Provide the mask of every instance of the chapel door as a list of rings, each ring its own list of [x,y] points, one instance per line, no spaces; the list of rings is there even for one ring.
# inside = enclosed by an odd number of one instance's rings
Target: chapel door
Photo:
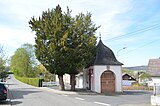
[[[102,73],[101,78],[101,93],[114,93],[115,91],[115,77],[113,72],[109,71],[106,71]]]

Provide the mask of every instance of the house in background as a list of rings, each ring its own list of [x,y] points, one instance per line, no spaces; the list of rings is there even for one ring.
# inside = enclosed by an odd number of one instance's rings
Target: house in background
[[[129,74],[126,73],[122,75],[122,86],[131,86],[135,83],[137,82],[136,79],[129,75]]]
[[[149,60],[147,72],[150,76],[150,80],[148,84],[150,86],[154,86],[156,83],[160,83],[160,58],[156,59],[151,59]]]

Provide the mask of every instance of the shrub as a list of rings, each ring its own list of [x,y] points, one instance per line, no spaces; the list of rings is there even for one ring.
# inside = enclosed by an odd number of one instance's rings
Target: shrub
[[[23,77],[15,76],[16,79],[22,82],[33,86],[40,87],[42,86],[42,83],[43,79],[37,78],[27,78]]]

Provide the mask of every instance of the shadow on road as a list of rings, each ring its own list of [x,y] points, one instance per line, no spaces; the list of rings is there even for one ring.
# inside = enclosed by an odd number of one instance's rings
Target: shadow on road
[[[10,101],[6,100],[4,101],[0,101],[0,105],[10,105]]]
[[[11,101],[12,106],[13,105],[20,104],[24,101],[22,101],[24,98],[24,96],[28,95],[33,93],[42,92],[42,91],[36,89],[30,88],[22,88],[18,89],[10,89],[9,92],[10,97]],[[29,98],[32,99],[34,98]]]
[[[142,91],[144,90],[140,91],[136,91],[133,90],[129,91],[125,91],[124,90],[123,95],[139,95],[148,94],[152,94],[152,91]]]
[[[133,96],[134,95],[138,95],[136,96],[140,95],[144,95],[147,94],[151,95],[152,93],[152,91],[145,91],[141,90],[143,91],[129,90],[131,91],[126,91],[113,93],[101,93],[101,95],[110,96],[114,96],[127,95]]]

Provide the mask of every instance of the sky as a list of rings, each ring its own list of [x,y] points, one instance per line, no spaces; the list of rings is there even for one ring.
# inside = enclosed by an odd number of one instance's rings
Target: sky
[[[62,11],[66,11],[67,5],[71,11],[72,9],[72,17],[82,12],[85,13],[90,12],[92,15],[92,22],[98,26],[102,26],[96,31],[97,41],[98,43],[99,39],[99,35],[101,34],[101,39],[103,43],[111,49],[114,53],[118,61],[122,62],[124,65],[124,67],[136,66],[147,65],[150,58],[151,59],[160,58],[160,0],[0,0],[0,45],[2,45],[5,52],[5,55],[9,57],[13,55],[16,50],[22,45],[26,43],[35,44],[35,33],[31,31],[28,23],[32,16],[37,17],[41,16],[43,11],[45,11],[49,8],[51,9],[56,7],[59,3],[62,9]]]

